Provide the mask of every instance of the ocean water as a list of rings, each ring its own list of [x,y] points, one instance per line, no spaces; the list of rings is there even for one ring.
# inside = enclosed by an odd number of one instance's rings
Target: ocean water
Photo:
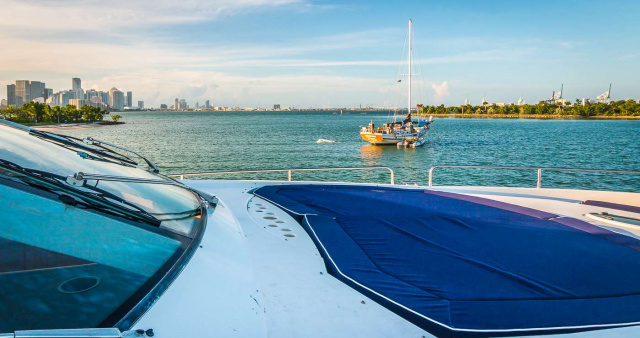
[[[459,119],[437,118],[426,146],[414,149],[369,145],[359,138],[359,127],[372,121],[378,125],[389,120],[388,113],[357,112],[341,115],[335,112],[123,112],[122,125],[63,131],[59,133],[80,137],[90,136],[136,150],[157,163],[165,174],[189,172],[293,168],[388,166],[395,171],[396,183],[428,184],[428,168],[437,165],[475,165],[557,167],[632,170],[640,171],[640,121],[616,120],[567,120]],[[536,171],[447,169],[436,169],[434,185],[489,185],[535,187]],[[640,191],[640,175],[543,172],[543,187],[554,187],[632,191]],[[305,172],[292,174],[295,180],[338,180],[388,182],[388,172]],[[286,179],[286,172],[257,175],[228,175],[215,178],[259,179]],[[316,144],[319,138],[335,140],[336,143]]]

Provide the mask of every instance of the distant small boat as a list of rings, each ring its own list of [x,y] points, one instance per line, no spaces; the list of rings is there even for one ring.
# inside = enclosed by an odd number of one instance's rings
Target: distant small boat
[[[336,141],[335,140],[323,139],[321,138],[316,141],[316,143],[320,144],[321,143],[336,143]]]

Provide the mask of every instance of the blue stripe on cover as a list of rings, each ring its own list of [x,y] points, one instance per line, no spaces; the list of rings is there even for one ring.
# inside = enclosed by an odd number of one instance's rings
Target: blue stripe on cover
[[[635,324],[640,320],[640,241],[608,231],[582,221],[565,217],[550,219],[527,208],[512,208],[507,204],[479,198],[470,199],[422,190],[338,185],[285,185],[260,188],[254,194],[285,207],[290,214],[298,216],[312,210],[301,222],[320,250],[331,274],[391,310],[436,335],[453,336],[503,335],[565,332]]]

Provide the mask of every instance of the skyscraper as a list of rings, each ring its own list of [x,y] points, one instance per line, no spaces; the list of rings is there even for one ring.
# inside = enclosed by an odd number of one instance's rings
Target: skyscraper
[[[180,108],[179,105],[179,100],[180,99],[176,98],[174,100],[174,110],[178,110]]]
[[[83,89],[82,88],[81,83],[81,79],[79,78],[72,78],[72,88],[70,96],[74,99],[83,99],[85,98]]]
[[[27,80],[17,80],[16,83],[15,94],[16,102],[16,106],[22,106],[23,103],[27,103],[31,101],[30,97],[31,93],[30,82]]]
[[[81,83],[81,79],[79,78],[72,78],[72,90],[75,92],[82,88]]]
[[[138,101],[138,108],[140,109],[144,109],[144,101]]]
[[[9,84],[11,85],[7,85],[7,104],[10,106],[16,106],[16,85],[14,84]]]
[[[124,94],[123,92],[114,87],[110,91],[109,96],[109,103],[113,111],[121,111],[124,109],[124,105],[125,101]]]
[[[32,101],[38,98],[43,97],[44,97],[45,87],[45,83],[38,81],[31,81],[30,84],[30,101]]]
[[[207,100],[205,102],[205,108],[210,109],[208,108],[212,108],[210,106],[210,102],[211,101]]]
[[[127,91],[126,95],[126,99],[125,106],[128,107],[133,107],[132,93],[131,91]]]
[[[101,102],[106,104],[108,105],[110,101],[109,98],[109,92],[107,92],[99,91],[98,93],[101,98]]]

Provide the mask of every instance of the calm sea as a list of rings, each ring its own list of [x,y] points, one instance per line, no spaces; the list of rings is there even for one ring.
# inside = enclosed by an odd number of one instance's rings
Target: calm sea
[[[388,113],[352,112],[342,115],[330,112],[123,112],[124,125],[65,131],[61,133],[79,137],[90,136],[137,150],[157,163],[164,173],[285,168],[388,166],[394,169],[397,183],[428,183],[428,169],[435,165],[479,165],[530,166],[640,170],[640,121],[476,119],[436,119],[429,143],[418,149],[398,149],[394,146],[370,146],[359,138],[359,127],[373,121],[378,125],[389,120]],[[516,171],[437,169],[434,181],[436,185],[494,185],[535,187],[536,175],[535,171]],[[543,172],[543,187],[568,187],[633,191],[640,191],[640,176],[634,175]],[[294,179],[315,180],[372,180],[383,182],[389,177],[384,173],[337,173],[294,173]],[[258,176],[264,179],[286,179],[286,172]],[[336,143],[316,144],[319,138],[335,140]],[[226,178],[255,178],[255,176],[227,176]]]

